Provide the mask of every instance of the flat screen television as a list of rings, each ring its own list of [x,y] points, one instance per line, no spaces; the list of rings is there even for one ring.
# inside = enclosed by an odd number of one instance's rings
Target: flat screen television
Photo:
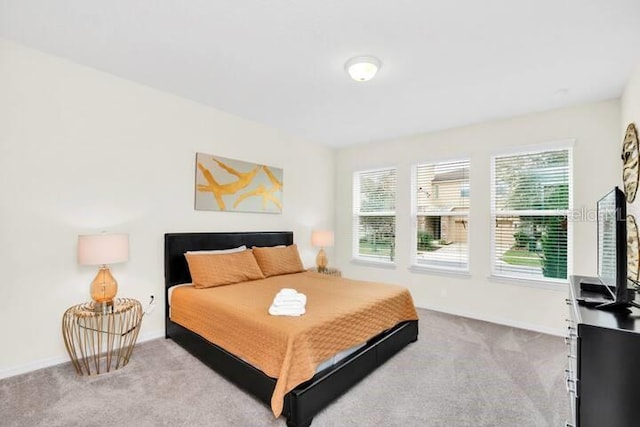
[[[609,293],[611,293],[612,301],[598,305],[596,308],[604,310],[624,310],[631,306],[640,307],[633,302],[633,293],[628,292],[627,263],[626,197],[620,188],[616,187],[597,202],[598,253],[598,277]]]

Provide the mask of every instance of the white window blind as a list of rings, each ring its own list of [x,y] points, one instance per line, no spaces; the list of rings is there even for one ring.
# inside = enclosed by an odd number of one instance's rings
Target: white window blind
[[[494,157],[492,163],[492,217],[493,271],[495,275],[502,276],[553,281],[566,281],[568,273],[570,223],[567,219],[571,205],[570,171],[571,159],[571,148],[565,148]]]
[[[468,236],[470,196],[469,191],[469,171],[470,163],[468,159],[462,160],[418,165],[414,167],[413,180],[414,193],[413,197],[414,227],[413,265],[444,269],[467,270],[469,265]]]
[[[396,217],[395,210],[396,188],[396,168],[357,172],[354,175],[354,215],[353,219],[354,257],[366,260],[388,262],[393,261],[395,257],[395,231]]]

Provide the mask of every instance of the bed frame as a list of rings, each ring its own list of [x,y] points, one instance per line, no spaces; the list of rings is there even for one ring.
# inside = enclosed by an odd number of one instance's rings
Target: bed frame
[[[171,321],[169,317],[168,288],[174,285],[191,281],[184,253],[189,250],[203,250],[226,249],[244,245],[248,247],[261,246],[289,245],[293,243],[293,232],[251,232],[241,233],[232,233],[173,233],[165,234],[165,298],[166,338],[170,338],[210,367],[269,406],[276,381],[259,370],[197,334]],[[316,414],[407,345],[417,340],[418,332],[418,321],[408,321],[401,323],[369,340],[367,344],[337,364],[325,369],[306,382],[286,394],[284,402],[283,415],[287,417],[287,427],[308,427]]]

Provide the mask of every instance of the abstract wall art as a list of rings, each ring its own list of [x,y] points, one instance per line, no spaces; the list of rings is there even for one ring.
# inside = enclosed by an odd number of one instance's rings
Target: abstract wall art
[[[205,210],[239,212],[282,213],[283,169],[201,153],[196,153],[195,210]]]

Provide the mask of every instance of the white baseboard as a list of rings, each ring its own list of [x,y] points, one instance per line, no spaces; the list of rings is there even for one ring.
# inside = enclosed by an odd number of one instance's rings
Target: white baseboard
[[[43,359],[14,367],[6,369],[0,370],[0,379],[2,379],[29,372],[48,367],[61,364],[69,361],[69,356],[65,354],[64,356],[59,356],[47,359]]]
[[[426,309],[463,317],[479,320],[511,327],[562,337],[566,335],[566,331],[560,327],[559,329],[523,322],[492,316],[488,316],[481,314],[459,310],[452,310],[448,308],[426,305],[428,306],[419,307]]]
[[[0,379],[2,379],[49,367],[69,362],[70,361],[69,356],[66,354],[50,358],[31,362],[11,368],[0,370]],[[140,335],[137,340],[137,343],[139,343],[163,337],[165,334],[164,330],[159,330],[157,331],[150,331]]]
[[[137,340],[137,343],[139,343],[159,338],[165,337],[165,331],[163,330],[157,330],[155,331],[149,331],[145,333],[140,335]]]

